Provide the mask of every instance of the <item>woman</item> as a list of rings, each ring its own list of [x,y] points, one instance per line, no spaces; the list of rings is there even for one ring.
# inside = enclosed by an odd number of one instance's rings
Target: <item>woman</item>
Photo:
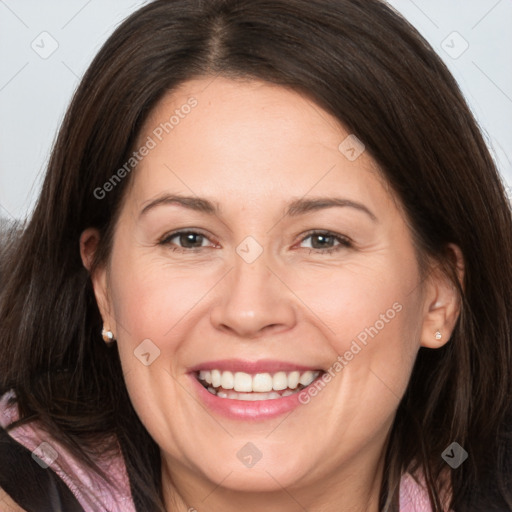
[[[28,510],[134,510],[201,511],[266,510],[443,511],[512,510],[509,445],[512,281],[511,211],[500,178],[476,124],[452,76],[425,40],[391,8],[378,0],[211,0],[157,0],[137,11],[113,33],[85,74],[64,120],[34,214],[4,260],[0,320],[3,449],[10,462],[0,472],[5,501]]]

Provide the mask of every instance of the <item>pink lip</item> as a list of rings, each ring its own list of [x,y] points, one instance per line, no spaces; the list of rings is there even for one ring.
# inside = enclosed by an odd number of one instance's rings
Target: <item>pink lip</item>
[[[319,367],[306,366],[283,361],[271,360],[266,360],[252,361],[237,359],[226,359],[224,360],[210,361],[199,364],[189,369],[190,372],[198,372],[202,370],[210,370],[217,369],[222,371],[243,372],[250,374],[263,373],[274,373],[280,371],[290,372],[293,371],[312,371],[319,370]]]
[[[299,397],[302,393],[307,393],[307,389],[323,376],[321,374],[307,387],[291,395],[285,397],[273,399],[253,401],[240,400],[225,398],[221,398],[209,392],[199,381],[195,372],[189,373],[192,385],[200,400],[211,412],[219,414],[230,419],[245,420],[265,420],[277,417],[293,410],[301,404]]]

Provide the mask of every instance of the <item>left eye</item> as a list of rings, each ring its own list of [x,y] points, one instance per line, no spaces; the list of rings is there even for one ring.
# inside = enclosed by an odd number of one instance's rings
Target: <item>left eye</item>
[[[316,232],[311,232],[301,240],[301,243],[308,239],[312,240],[310,246],[311,252],[329,253],[349,247],[352,245],[349,239],[343,236],[334,234],[334,233],[323,231],[314,231]],[[338,245],[330,245],[337,241]]]

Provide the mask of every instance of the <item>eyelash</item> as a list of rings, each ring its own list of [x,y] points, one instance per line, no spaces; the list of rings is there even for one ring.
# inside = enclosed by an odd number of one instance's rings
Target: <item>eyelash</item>
[[[308,254],[315,253],[326,253],[331,254],[339,251],[344,248],[349,248],[353,247],[352,243],[349,238],[329,231],[315,230],[306,233],[300,241],[301,243],[308,238],[312,237],[316,235],[321,235],[325,237],[332,237],[334,240],[339,242],[339,244],[333,247],[324,249],[310,249]]]
[[[331,237],[340,242],[338,245],[325,249],[310,249],[308,254],[315,253],[332,254],[344,248],[350,248],[353,246],[350,240],[346,237],[329,231],[313,230],[314,231],[307,232],[300,241],[301,242],[316,235],[321,235],[325,237]],[[159,242],[159,245],[170,245],[170,241],[177,236],[191,234],[198,235],[208,239],[208,238],[205,234],[191,230],[182,230],[165,235]],[[180,247],[173,247],[171,251],[184,253],[189,252],[197,252],[205,247],[184,248]]]

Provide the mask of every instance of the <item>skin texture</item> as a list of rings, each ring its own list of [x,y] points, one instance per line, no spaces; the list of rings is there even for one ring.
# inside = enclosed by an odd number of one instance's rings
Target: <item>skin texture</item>
[[[117,224],[110,261],[91,277],[104,324],[116,337],[128,391],[139,416],[162,450],[164,491],[168,510],[229,511],[244,510],[377,511],[385,441],[420,347],[438,348],[448,341],[459,313],[457,293],[446,277],[434,269],[421,279],[411,234],[397,200],[393,198],[367,150],[352,162],[337,148],[349,134],[338,121],[307,98],[290,90],[261,82],[206,77],[187,82],[156,105],[140,134],[137,147],[192,96],[198,103],[141,161],[132,177]],[[187,375],[188,368],[209,360],[239,358],[251,360],[276,359],[328,370],[361,332],[374,325],[395,303],[402,307],[316,396],[287,415],[263,421],[243,421],[212,414],[197,399]],[[353,207],[330,207],[294,217],[283,216],[290,200],[325,196],[346,198],[365,205],[378,220]],[[157,206],[141,215],[141,209],[164,193],[204,197],[219,205],[218,215],[209,215],[171,204]],[[248,235],[254,238],[264,251],[253,263],[247,263],[235,250]],[[90,228],[81,235],[81,252],[85,267],[90,267],[99,234]],[[147,338],[159,348],[160,356],[148,367],[142,364],[133,351]],[[236,454],[249,441],[263,454],[256,466],[246,469]],[[333,238],[324,243],[306,233],[311,229],[329,231],[352,240],[349,248]],[[191,243],[176,236],[163,245],[158,242],[180,228],[205,234]],[[452,250],[462,265],[461,252],[453,245]],[[443,335],[439,341],[433,336],[438,328]],[[338,252],[326,253],[328,247],[338,247]]]
[[[3,489],[0,489],[0,504],[2,512],[26,512],[20,506],[15,503]]]

